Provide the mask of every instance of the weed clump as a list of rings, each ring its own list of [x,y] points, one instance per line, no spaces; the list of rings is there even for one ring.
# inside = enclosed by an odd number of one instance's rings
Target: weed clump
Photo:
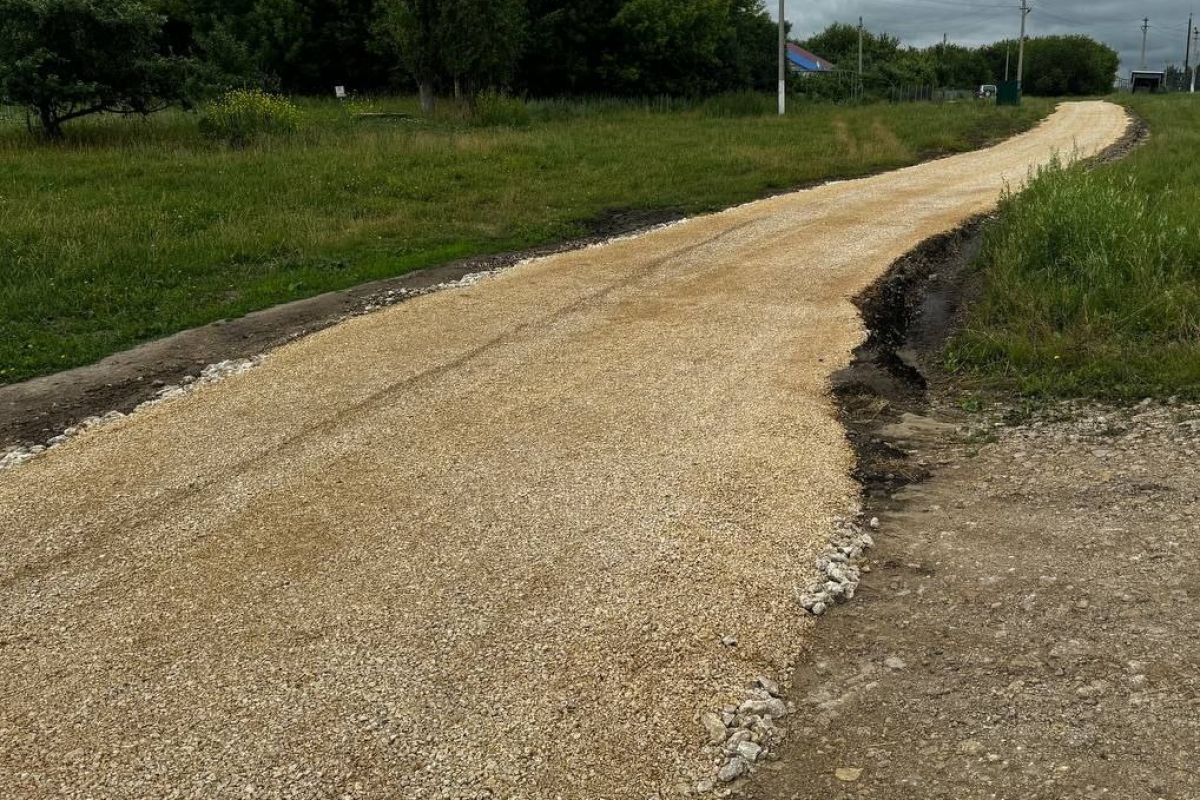
[[[255,89],[240,89],[227,92],[206,107],[200,123],[200,131],[208,138],[225,142],[235,147],[244,147],[263,135],[285,134],[294,132],[299,126],[300,113],[297,107],[287,99]]]
[[[476,96],[470,118],[473,124],[483,127],[528,127],[531,122],[531,114],[524,100],[493,90],[487,90]]]

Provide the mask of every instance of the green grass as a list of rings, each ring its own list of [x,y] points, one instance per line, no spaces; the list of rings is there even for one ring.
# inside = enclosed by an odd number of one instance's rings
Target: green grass
[[[1054,166],[1041,173],[1021,195],[1004,200],[1000,221],[988,231],[980,261],[985,287],[981,301],[971,310],[967,325],[947,349],[947,364],[970,384],[1015,389],[1030,395],[1128,399],[1160,395],[1200,396],[1200,162],[1200,97],[1178,95],[1126,98],[1131,107],[1148,122],[1152,134],[1147,144],[1121,161],[1092,170]]]
[[[133,344],[215,320],[461,257],[525,247],[582,234],[587,221],[608,210],[669,208],[698,213],[813,180],[851,176],[908,164],[932,153],[964,150],[1026,127],[1050,109],[1042,102],[1017,111],[974,104],[843,107],[803,105],[785,119],[759,114],[753,98],[737,97],[693,105],[664,100],[638,104],[610,101],[533,103],[513,126],[484,126],[447,106],[431,120],[421,120],[410,99],[381,100],[369,105],[375,111],[408,112],[412,118],[355,119],[333,101],[303,101],[300,132],[237,150],[202,139],[195,116],[181,112],[143,119],[95,119],[68,125],[67,142],[54,146],[29,137],[16,114],[0,125],[0,384],[91,362]],[[501,106],[491,117],[502,122],[514,112]]]

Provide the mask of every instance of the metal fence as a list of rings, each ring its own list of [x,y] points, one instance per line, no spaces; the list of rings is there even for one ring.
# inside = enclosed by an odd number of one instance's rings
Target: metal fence
[[[856,73],[846,70],[834,70],[821,73],[807,73],[799,76],[790,83],[794,91],[805,96],[839,102],[884,101],[896,103],[919,102],[961,102],[974,100],[975,94],[973,89],[939,87],[935,84],[894,84],[878,81],[863,81]]]
[[[25,127],[27,123],[27,113],[24,108],[16,106],[11,106],[0,104],[0,129],[6,129],[12,127]]]

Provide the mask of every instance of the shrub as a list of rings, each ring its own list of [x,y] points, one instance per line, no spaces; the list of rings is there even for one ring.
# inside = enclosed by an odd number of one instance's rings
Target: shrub
[[[488,90],[477,95],[471,119],[474,124],[491,127],[527,127],[531,120],[530,112],[525,102],[520,99],[492,90]]]
[[[207,106],[200,124],[201,132],[209,138],[224,141],[235,147],[244,147],[262,134],[289,134],[297,129],[300,115],[296,106],[286,99],[255,89],[229,91]]]

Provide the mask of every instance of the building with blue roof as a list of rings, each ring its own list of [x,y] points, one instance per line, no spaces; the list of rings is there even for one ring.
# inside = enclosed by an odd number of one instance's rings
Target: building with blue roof
[[[814,73],[835,71],[835,66],[831,63],[794,43],[788,43],[787,48],[788,61],[793,69],[802,73]]]

